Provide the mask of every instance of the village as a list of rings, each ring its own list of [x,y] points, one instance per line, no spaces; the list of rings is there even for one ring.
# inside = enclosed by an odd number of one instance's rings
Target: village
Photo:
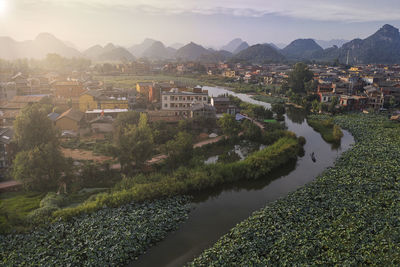
[[[118,115],[130,111],[135,111],[147,114],[149,122],[163,121],[169,124],[177,124],[180,120],[199,118],[214,119],[224,113],[235,115],[240,113],[240,109],[227,96],[213,97],[201,86],[193,86],[181,81],[178,77],[195,77],[196,81],[221,85],[230,85],[237,92],[246,92],[285,99],[285,101],[302,105],[301,97],[308,99],[308,103],[315,109],[315,101],[321,106],[333,105],[342,111],[377,112],[397,107],[400,100],[400,66],[369,65],[349,67],[311,65],[307,66],[314,75],[302,93],[288,92],[288,78],[294,66],[281,64],[251,65],[222,63],[216,64],[186,63],[168,63],[163,65],[159,63],[132,62],[112,65],[108,63],[90,68],[84,71],[74,71],[67,73],[50,72],[39,74],[17,72],[13,69],[2,69],[0,79],[0,114],[2,151],[0,166],[4,173],[11,164],[13,129],[13,122],[23,108],[34,103],[48,104],[48,117],[59,130],[63,138],[83,137],[97,139],[114,131],[114,122]],[[166,74],[179,79],[167,81],[154,81],[138,82],[130,88],[121,88],[94,78],[98,75],[113,77],[127,77],[138,74],[153,77]],[[394,112],[393,119],[399,119],[398,113]],[[320,108],[320,112],[329,110]],[[72,156],[72,152],[65,150]]]

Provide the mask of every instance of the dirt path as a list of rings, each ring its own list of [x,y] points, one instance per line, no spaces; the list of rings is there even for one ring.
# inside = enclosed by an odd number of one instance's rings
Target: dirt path
[[[22,184],[20,182],[16,181],[6,181],[8,182],[4,182],[0,183],[0,192],[11,191],[14,189],[15,189],[21,186]]]
[[[215,138],[202,141],[193,145],[194,148],[198,148],[203,146],[206,145],[215,143],[221,140],[224,136],[217,136],[219,137],[215,137]]]

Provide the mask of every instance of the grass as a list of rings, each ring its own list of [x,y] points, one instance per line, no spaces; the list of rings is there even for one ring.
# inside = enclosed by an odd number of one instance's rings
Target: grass
[[[332,120],[328,119],[321,119],[309,118],[307,121],[310,126],[316,131],[320,133],[322,137],[326,142],[333,143],[339,143],[343,135],[342,131],[341,131],[339,126],[335,125]]]
[[[25,228],[24,224],[25,218],[28,214],[30,212],[38,208],[40,204],[40,201],[44,196],[46,194],[34,192],[11,192],[7,193],[0,193],[0,233],[12,229],[18,230],[22,230]]]

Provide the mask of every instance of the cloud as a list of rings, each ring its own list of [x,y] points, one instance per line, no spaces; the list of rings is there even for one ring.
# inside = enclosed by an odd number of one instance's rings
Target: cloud
[[[400,20],[400,4],[395,0],[382,0],[378,1],[372,0],[284,0],[193,0],[115,0],[111,1],[107,0],[14,0],[25,4],[23,9],[28,9],[28,6],[50,5],[54,7],[67,8],[78,8],[90,10],[93,12],[125,12],[155,15],[171,15],[188,14],[211,15],[225,15],[239,17],[260,17],[271,14],[286,17],[319,21],[365,22],[374,22],[396,20]]]

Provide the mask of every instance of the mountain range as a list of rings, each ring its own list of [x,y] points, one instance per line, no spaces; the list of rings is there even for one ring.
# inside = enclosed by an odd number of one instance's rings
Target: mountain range
[[[109,43],[105,46],[96,45],[82,52],[76,49],[73,44],[60,40],[48,33],[41,33],[33,40],[19,42],[7,37],[0,37],[0,59],[13,60],[19,58],[43,58],[49,53],[56,53],[64,57],[83,57],[88,58],[95,62],[102,61],[130,61],[136,58],[146,58],[152,60],[172,60],[212,62],[224,61],[258,63],[288,61],[308,60],[324,62],[338,61],[342,63],[356,64],[379,63],[400,63],[400,35],[398,29],[390,25],[386,24],[372,35],[364,39],[355,39],[349,42],[339,39],[328,41],[309,39],[297,39],[282,49],[282,44],[265,43],[250,46],[247,42],[239,38],[234,39],[218,50],[204,47],[198,44],[191,42],[185,45],[177,43],[167,47],[162,42],[152,39],[145,39],[142,43],[126,48]]]

